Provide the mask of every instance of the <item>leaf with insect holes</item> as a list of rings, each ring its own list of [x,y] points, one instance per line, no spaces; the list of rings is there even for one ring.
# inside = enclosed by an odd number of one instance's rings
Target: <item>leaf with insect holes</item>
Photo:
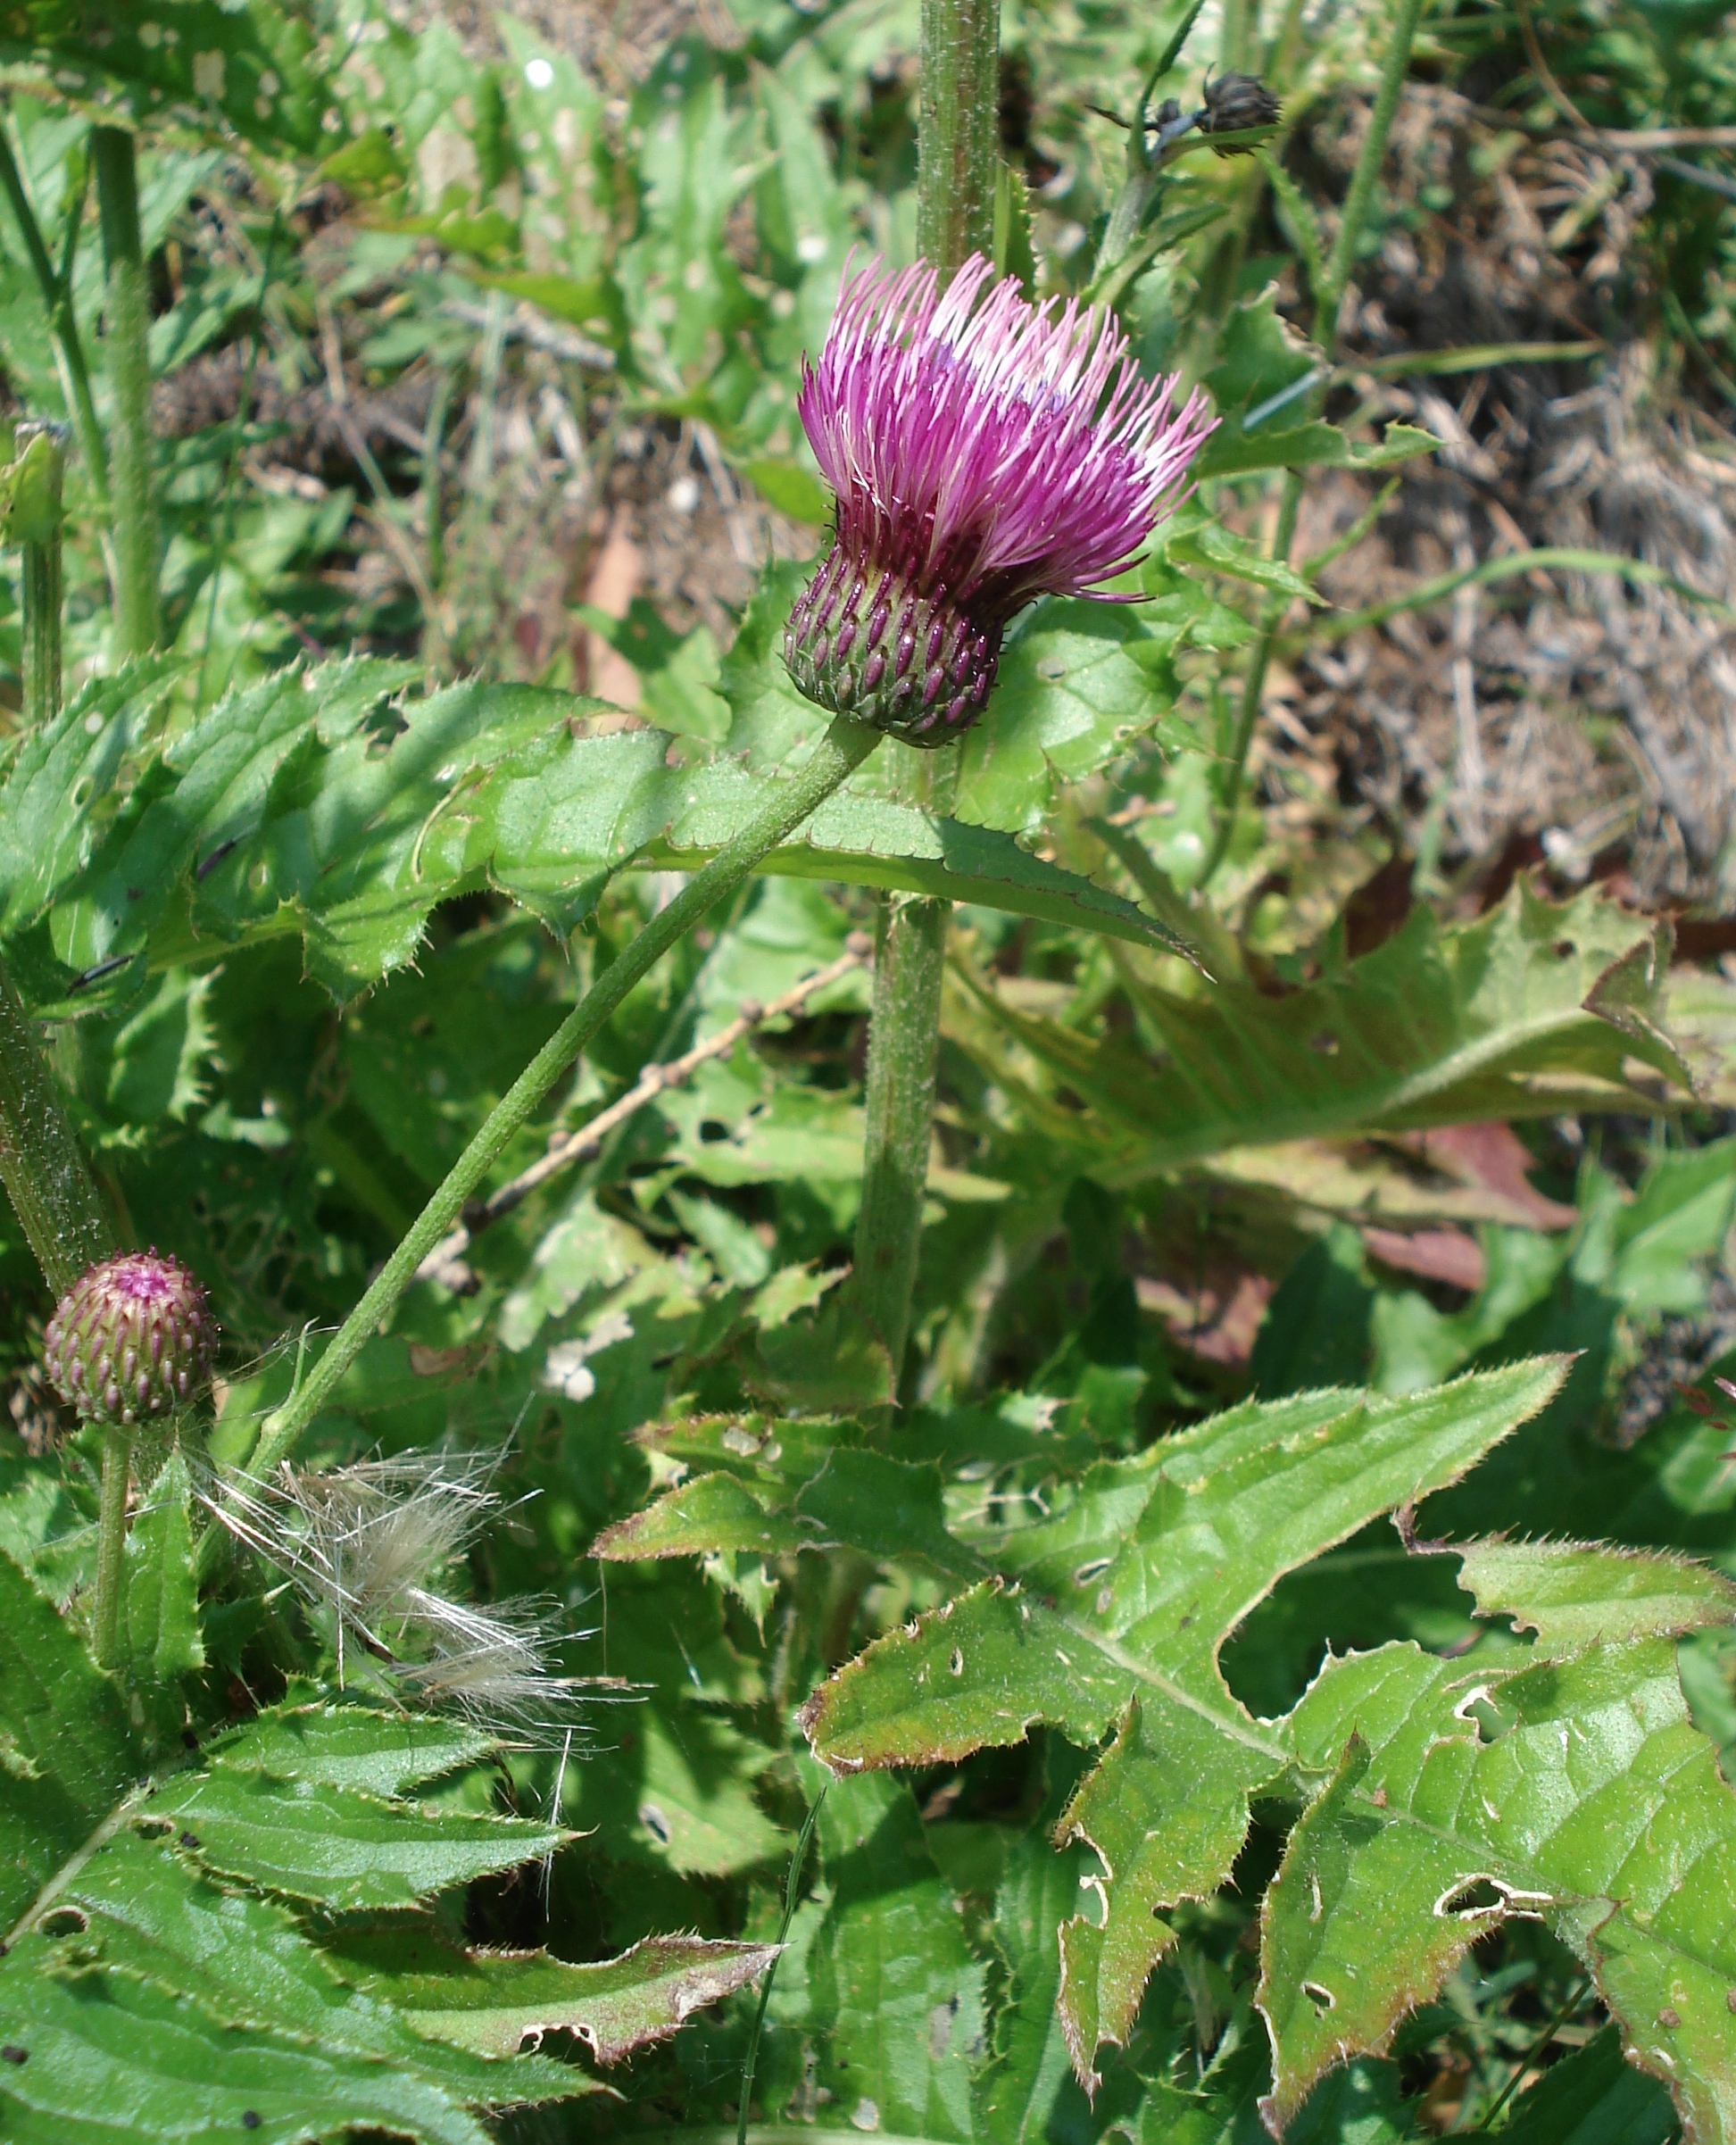
[[[328,145],[323,129],[334,101],[316,60],[312,12],[302,0],[33,0],[0,18],[0,67],[27,89],[50,79],[60,96],[81,101],[112,124],[120,118],[225,136],[231,130],[265,150],[305,155]]]
[[[1245,1406],[1047,1490],[1047,1515],[972,1538],[998,1576],[875,1643],[817,1692],[802,1717],[816,1754],[841,1775],[888,1766],[949,1764],[1045,1723],[1082,1749],[1101,1748],[1053,1829],[1059,1847],[1094,1853],[1096,1908],[1060,1923],[1057,2011],[1077,2076],[1092,2088],[1099,2047],[1128,2041],[1152,1968],[1175,1941],[1167,1910],[1226,1882],[1261,1795],[1305,1801],[1262,1910],[1261,2005],[1273,2046],[1273,2083],[1260,2111],[1280,2135],[1321,2079],[1349,2057],[1382,2052],[1401,2018],[1429,1998],[1477,1939],[1515,1913],[1541,1917],[1585,1960],[1637,2063],[1669,2084],[1695,2138],[1736,2139],[1736,2078],[1728,2020],[1736,1977],[1736,1800],[1683,1701],[1673,1639],[1736,1618],[1736,1583],[1684,1559],[1564,1542],[1479,1542],[1449,1551],[1482,1616],[1506,1616],[1532,1638],[1474,1664],[1433,1656],[1408,1642],[1328,1661],[1292,1714],[1257,1721],[1233,1699],[1216,1664],[1224,1641],[1278,1578],[1374,1517],[1445,1484],[1550,1398],[1566,1367],[1541,1361],[1481,1374],[1404,1401],[1324,1393]]]
[[[574,1965],[543,1952],[456,1950],[425,1930],[395,1930],[337,1938],[329,1949],[355,1988],[392,2005],[419,2034],[494,2058],[516,2055],[526,2037],[565,2031],[584,2042],[604,2066],[674,2034],[694,2010],[731,1995],[763,1975],[778,1954],[775,1945],[714,1941],[692,1936],[649,1937],[614,1959]]]
[[[152,1800],[150,1815],[177,1827],[191,1852],[213,1871],[253,1883],[265,1891],[341,1913],[403,1908],[441,1891],[545,1856],[560,1844],[561,1833],[532,1822],[395,1804],[350,1788],[305,1781],[285,1781],[227,1767],[166,1782]]]
[[[1450,1481],[1553,1395],[1564,1366],[1543,1361],[1483,1374],[1402,1401],[1338,1392],[1244,1405],[1125,1460],[1100,1462],[1053,1502],[1052,1515],[975,1545],[1002,1575],[872,1646],[819,1690],[802,1717],[814,1752],[836,1771],[955,1760],[981,1747],[1015,1742],[1041,1721],[1084,1748],[1114,1738],[1063,1814],[1057,1837],[1094,1846],[1104,1864],[1099,1913],[1077,1916],[1063,1928],[1060,2015],[1079,2076],[1089,2084],[1101,2042],[1125,2043],[1150,1969],[1175,1941],[1162,1909],[1213,1892],[1226,1878],[1247,1831],[1250,1798],[1289,1777],[1294,1760],[1282,1735],[1250,1717],[1227,1691],[1216,1662],[1225,1637],[1280,1577],[1377,1516]]]
[[[1731,1620],[1736,1587],[1710,1573],[1690,1584],[1676,1560],[1566,1546],[1515,1560],[1498,1545],[1475,1545],[1465,1555],[1465,1583],[1486,1614],[1499,1608],[1541,1630],[1536,1646],[1512,1664],[1478,1669],[1428,1655],[1407,1642],[1329,1661],[1287,1724],[1299,1762],[1335,1767],[1332,1783],[1297,1824],[1263,1912],[1260,1996],[1274,2045],[1274,2087],[1264,2110],[1275,2132],[1301,2103],[1313,2082],[1348,2053],[1376,2049],[1475,1941],[1515,1912],[1541,1918],[1586,1961],[1636,2063],[1671,2086],[1690,2134],[1709,2144],[1736,2137],[1736,2049],[1728,1997],[1736,1984],[1736,1797],[1719,1773],[1714,1747],[1690,1720],[1669,1634]],[[1601,1567],[1610,1607],[1593,1626],[1562,1610],[1593,1598]],[[1637,1575],[1656,1565],[1653,1587]]]

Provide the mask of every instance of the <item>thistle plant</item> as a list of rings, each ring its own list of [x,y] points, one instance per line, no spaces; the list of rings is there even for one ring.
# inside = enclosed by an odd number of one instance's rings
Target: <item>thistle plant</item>
[[[926,748],[943,744],[978,720],[992,692],[1006,625],[1040,594],[1105,595],[1099,585],[1125,569],[1184,489],[1190,463],[1214,426],[1197,391],[1177,407],[1175,379],[1143,378],[1110,317],[1069,302],[1031,305],[976,254],[942,294],[936,270],[924,263],[893,277],[873,263],[847,280],[819,362],[804,370],[799,414],[837,501],[835,541],[788,620],[785,655],[793,680],[812,701]]]

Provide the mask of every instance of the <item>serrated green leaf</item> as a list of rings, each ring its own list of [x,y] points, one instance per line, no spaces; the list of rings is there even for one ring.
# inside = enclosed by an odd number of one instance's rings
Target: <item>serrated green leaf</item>
[[[996,1580],[872,1646],[817,1692],[802,1717],[815,1753],[836,1770],[957,1760],[978,1747],[1018,1742],[1039,1720],[1090,1748],[1116,1723],[1116,1742],[1069,1806],[1060,1836],[1092,1841],[1103,1858],[1102,1913],[1067,1925],[1061,2016],[1079,2076],[1089,2083],[1100,2040],[1125,2041],[1150,1969],[1171,1939],[1159,1910],[1214,1891],[1226,1879],[1247,1828],[1249,1797],[1282,1778],[1292,1760],[1282,1733],[1252,1719],[1229,1693],[1217,1664],[1224,1640],[1278,1578],[1380,1514],[1451,1481],[1554,1394],[1566,1366],[1536,1362],[1484,1374],[1400,1401],[1333,1392],[1240,1407],[1125,1460],[1097,1465],[1046,1519],[1001,1534],[984,1546],[993,1563],[1032,1590],[1016,1593]],[[1181,1776],[1191,1785],[1181,1808],[1167,1783]]]
[[[1176,1940],[1162,1909],[1210,1894],[1226,1879],[1248,1833],[1251,1797],[1275,1785],[1286,1768],[1270,1750],[1226,1735],[1221,1725],[1159,1691],[1129,1699],[1109,1748],[1067,1808],[1057,1829],[1057,1844],[1081,1842],[1095,1850],[1114,1889],[1101,1922],[1076,1912],[1059,1930],[1062,1989],[1059,2015],[1076,2073],[1091,2092],[1101,2083],[1093,2061],[1100,2045],[1128,2043],[1151,1970]],[[1153,1814],[1172,1804],[1166,1825],[1153,1825]],[[1187,1793],[1176,1802],[1175,1783],[1186,1781]]]
[[[66,1858],[81,1847],[143,1767],[143,1758],[115,1684],[93,1666],[73,1630],[9,1558],[0,1556],[0,1924],[9,1926]]]
[[[1736,1621],[1736,1583],[1690,1559],[1593,1544],[1490,1541],[1459,1550],[1463,1587],[1475,1596],[1479,1615],[1509,1614],[1521,1631],[1535,1633],[1539,1649],[1580,1650],[1589,1646],[1686,1633]]]
[[[482,1759],[496,1748],[495,1738],[465,1722],[438,1716],[390,1715],[353,1705],[317,1703],[274,1707],[212,1742],[204,1752],[205,1763],[218,1770],[267,1775],[276,1779],[346,1789],[388,1799]]]
[[[776,1556],[829,1545],[827,1534],[817,1520],[804,1526],[793,1517],[771,1509],[743,1483],[732,1475],[713,1472],[675,1488],[650,1507],[615,1524],[597,1538],[592,1553],[611,1562],[721,1552]]]
[[[1736,2044],[1727,1998],[1736,1983],[1736,1797],[1718,1772],[1714,1747],[1690,1722],[1669,1642],[1647,1638],[1508,1671],[1472,1670],[1403,1643],[1330,1662],[1292,1717],[1292,1743],[1303,1763],[1337,1765],[1335,1782],[1294,1831],[1268,1907],[1260,2000],[1273,2031],[1275,2079],[1267,2117],[1280,2124],[1314,2080],[1348,2052],[1376,2047],[1442,1966],[1512,1911],[1540,1914],[1585,1958],[1637,2063],[1670,2084],[1690,2134],[1709,2142],[1736,2135]]]
[[[227,1770],[171,1779],[152,1798],[145,1814],[174,1825],[187,1850],[212,1870],[288,1898],[317,1903],[331,1912],[394,1909],[410,1906],[437,1891],[544,1856],[561,1844],[561,1833],[527,1821],[431,1809],[414,1810],[352,1789]]]
[[[395,2066],[465,2105],[520,2097],[532,2099],[588,2091],[585,2074],[536,2061],[516,2063],[509,2070],[443,2044],[431,2047],[387,2002],[356,1989],[345,1961],[314,1945],[284,1907],[231,1887],[220,1887],[194,1867],[173,1839],[148,1841],[125,1827],[103,1842],[55,1895],[62,1917],[81,1916],[78,1930],[55,1939],[52,1958],[37,1955],[32,1970],[143,1979],[190,1998],[212,2017],[228,2024],[295,2034],[308,2044]]]
[[[1205,514],[1195,514],[1171,528],[1161,539],[1162,558],[1171,565],[1197,567],[1221,573],[1317,607],[1325,601],[1315,586],[1285,559],[1267,556]]]
[[[786,1471],[763,1482],[727,1472],[707,1473],[670,1491],[651,1506],[604,1530],[592,1553],[614,1561],[718,1552],[774,1556],[846,1544],[889,1562],[916,1560],[955,1579],[978,1576],[984,1569],[974,1555],[946,1531],[940,1470],[843,1445],[811,1455],[808,1478],[792,1483]]]
[[[270,2145],[295,2145],[364,2121],[428,2145],[488,2145],[486,2130],[436,2083],[413,2070],[291,2033],[233,2025],[189,1996],[124,1975],[87,1975],[69,1980],[45,1970],[41,1938],[29,1937],[0,1966],[8,2034],[29,2056],[0,2077],[0,2125],[11,2145],[109,2145],[119,2137],[134,2145],[181,2145],[187,2138],[252,2137]]]
[[[179,668],[172,658],[156,657],[122,666],[117,672],[90,679],[54,719],[27,736],[0,793],[0,930],[9,936],[29,925],[87,863],[112,815],[111,797]]]
[[[655,730],[576,738],[569,719],[587,704],[530,688],[469,683],[417,700],[399,701],[407,667],[361,661],[287,671],[231,696],[141,769],[125,806],[87,856],[71,832],[87,775],[76,752],[50,756],[23,799],[42,852],[83,859],[83,872],[53,910],[55,952],[78,970],[149,945],[158,963],[294,931],[304,937],[308,969],[341,996],[405,963],[438,902],[492,884],[564,928],[587,913],[611,872],[627,866],[690,869],[723,844],[763,806],[773,772],[756,774],[727,756],[695,765],[671,764],[672,740]],[[1150,941],[1163,934],[1127,901],[1021,849],[1003,832],[940,819],[890,799],[845,791],[767,864],[767,870],[930,893]],[[28,927],[68,875],[63,864],[7,912],[14,928]]]
[[[996,1036],[1011,1038],[1092,1109],[1093,1122],[1074,1116],[1068,1137],[1092,1143],[1093,1175],[1122,1184],[1182,1168],[1226,1149],[1378,1128],[1393,1131],[1579,1109],[1634,1108],[1654,1074],[1687,1090],[1688,1070],[1658,1027],[1665,956],[1655,926],[1591,891],[1559,906],[1539,899],[1521,880],[1497,910],[1466,927],[1443,927],[1422,907],[1383,946],[1330,977],[1276,999],[1249,985],[1218,983],[1187,999],[1133,982],[1158,1048],[1155,1060],[1119,1036],[1100,1038],[1008,1006],[984,985],[949,1011],[949,1032],[1016,1093],[1028,1088]]]
[[[1247,433],[1227,424],[1210,438],[1194,466],[1201,479],[1246,475],[1277,468],[1327,467],[1375,471],[1438,450],[1441,443],[1433,434],[1416,428],[1390,423],[1377,445],[1363,445],[1354,442],[1336,426],[1317,420],[1283,428],[1272,424]]]
[[[572,2033],[605,2065],[674,2034],[694,2010],[736,1992],[763,1974],[777,1956],[777,1947],[678,1936],[647,1938],[617,1958],[577,1966],[540,1952],[455,1951],[425,1933],[392,1933],[338,1939],[332,1954],[360,1989],[386,2001],[419,2033],[491,2058],[515,2055],[525,2038],[556,2031]]]

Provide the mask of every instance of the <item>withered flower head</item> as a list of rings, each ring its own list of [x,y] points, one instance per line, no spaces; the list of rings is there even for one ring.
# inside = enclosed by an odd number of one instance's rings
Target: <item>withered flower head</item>
[[[1198,392],[1176,410],[1174,378],[1144,378],[1111,318],[1072,301],[1027,304],[1012,278],[995,285],[990,263],[974,255],[941,295],[934,270],[924,262],[894,275],[875,262],[848,279],[818,364],[805,369],[798,411],[822,470],[837,496],[835,542],[787,623],[785,658],[798,689],[819,704],[926,747],[945,744],[975,722],[989,697],[1007,623],[1042,594],[1101,594],[1100,584],[1130,565],[1157,520],[1177,503],[1192,461],[1215,422]]]
[[[1280,100],[1257,77],[1232,71],[1208,80],[1203,87],[1204,115],[1200,123],[1200,131],[1207,137],[1270,128],[1277,124],[1282,110]],[[1219,156],[1250,154],[1248,144],[1218,148]]]

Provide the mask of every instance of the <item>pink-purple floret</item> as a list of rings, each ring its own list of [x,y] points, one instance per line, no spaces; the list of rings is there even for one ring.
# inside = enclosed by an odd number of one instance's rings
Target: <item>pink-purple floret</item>
[[[917,594],[942,596],[993,628],[1040,594],[1103,594],[1098,585],[1129,566],[1158,520],[1182,497],[1191,463],[1215,424],[1197,391],[1177,409],[1175,379],[1142,377],[1112,320],[1072,300],[1030,306],[1011,279],[993,288],[990,263],[973,256],[942,295],[926,263],[890,276],[875,262],[848,279],[819,363],[805,370],[798,409],[821,469],[837,495],[837,548],[856,565],[887,571]]]

